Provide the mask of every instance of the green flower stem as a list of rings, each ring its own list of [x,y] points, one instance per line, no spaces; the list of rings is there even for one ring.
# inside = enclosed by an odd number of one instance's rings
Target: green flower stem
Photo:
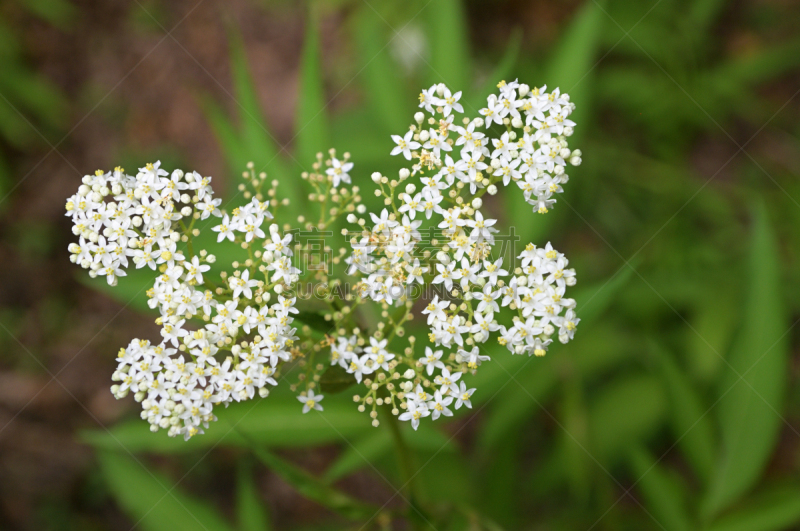
[[[413,529],[418,530],[426,530],[431,527],[425,523],[429,520],[419,504],[418,484],[416,480],[416,474],[414,470],[412,455],[402,435],[397,417],[392,414],[389,406],[384,418],[392,435],[398,460],[398,466],[403,484],[400,489],[407,502],[407,518]]]

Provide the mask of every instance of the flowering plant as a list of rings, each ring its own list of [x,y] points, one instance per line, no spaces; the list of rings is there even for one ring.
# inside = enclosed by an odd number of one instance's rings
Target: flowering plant
[[[544,355],[555,336],[564,343],[572,339],[577,323],[574,300],[566,297],[566,287],[576,283],[566,258],[550,246],[527,244],[519,254],[502,247],[496,221],[482,212],[484,194],[495,195],[499,186],[516,185],[536,213],[547,214],[567,181],[566,164],[580,165],[582,153],[567,146],[575,124],[568,118],[575,107],[566,94],[501,81],[479,117],[454,120],[464,112],[460,97],[441,83],[421,92],[415,122],[404,135],[393,135],[395,154],[410,162],[394,179],[374,172],[371,177],[386,208],[368,213],[357,186],[352,186],[350,154],[319,153],[311,171],[301,175],[314,190],[307,199],[320,207],[316,221],[308,215],[289,220],[288,200],[278,198],[278,184],[249,166],[239,190],[249,202],[226,213],[211,189],[211,178],[180,170],[168,172],[157,163],[146,165],[133,177],[120,168],[85,176],[77,193],[68,199],[66,208],[79,242],[70,245],[71,260],[114,286],[129,266],[157,271],[148,304],[159,312],[160,340],[135,339],[119,352],[111,392],[120,399],[132,392],[153,432],[163,429],[187,439],[209,427],[216,405],[268,396],[269,388],[299,369],[293,386],[304,412],[321,409],[324,388],[362,384],[366,389],[353,397],[360,411],[368,411],[377,427],[379,405],[416,429],[421,419],[453,416],[451,408],[472,407],[467,375],[489,360],[483,345],[493,336],[513,354]],[[429,330],[426,346],[412,336],[399,344],[416,312],[423,315]],[[342,223],[340,249],[333,255],[331,229]],[[379,307],[380,321],[368,332],[369,305]],[[216,242],[202,233],[213,219]],[[242,258],[221,261],[235,247]],[[324,237],[321,248],[308,234]],[[294,221],[305,231],[292,230]]]

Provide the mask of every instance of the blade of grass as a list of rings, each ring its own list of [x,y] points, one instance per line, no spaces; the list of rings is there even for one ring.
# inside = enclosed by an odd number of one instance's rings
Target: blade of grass
[[[385,25],[372,9],[367,6],[362,6],[354,18],[356,41],[361,54],[362,69],[358,77],[364,86],[369,104],[374,114],[380,118],[387,131],[398,132],[406,127],[411,115],[412,109],[403,104],[407,99],[402,83],[398,81],[397,75],[399,67],[389,53],[389,48],[384,29]],[[388,146],[387,152],[392,149]]]
[[[659,428],[667,411],[667,398],[662,383],[654,377],[641,374],[616,378],[595,395],[589,409],[589,426],[592,445],[588,450],[602,461],[611,464],[623,456],[635,445],[651,435]]]
[[[299,404],[289,390],[278,387],[266,398],[253,403],[236,403],[226,408],[218,408],[214,411],[219,419],[203,434],[184,442],[182,438],[171,438],[160,432],[153,434],[141,420],[137,419],[119,424],[111,429],[111,433],[95,430],[81,432],[79,439],[98,448],[112,449],[118,447],[119,441],[132,451],[142,451],[162,453],[184,453],[217,445],[241,447],[248,445],[242,435],[265,446],[287,448],[317,445],[338,442],[343,436],[348,438],[358,436],[373,429],[364,419],[364,415],[357,412],[351,401],[328,396],[325,405],[325,418],[318,415],[301,415]],[[230,426],[236,426],[236,431],[231,431]]]
[[[714,516],[751,488],[761,475],[773,450],[783,423],[780,415],[787,383],[787,363],[788,349],[785,337],[787,318],[783,305],[778,251],[774,235],[767,218],[766,207],[762,200],[755,209],[749,260],[748,291],[740,334],[729,356],[730,369],[725,372],[719,389],[722,396],[718,410],[722,441],[721,455],[702,511],[706,519]]]
[[[747,502],[745,506],[730,513],[709,527],[707,531],[776,531],[795,528],[800,519],[800,489],[796,486],[778,488],[761,495],[754,499]]]
[[[376,514],[376,507],[367,504],[354,499],[324,483],[314,476],[251,442],[250,449],[257,458],[266,466],[294,488],[303,496],[350,519],[357,519],[368,518]]]
[[[467,98],[469,104],[465,105],[465,110],[470,114],[486,105],[486,100],[489,95],[497,90],[497,83],[502,80],[506,80],[516,77],[513,75],[517,62],[521,47],[523,32],[521,28],[515,27],[511,32],[503,55],[497,63],[497,66],[492,70],[483,86],[477,90],[473,96]]]
[[[533,82],[537,85],[546,84],[549,91],[559,87],[563,93],[568,92],[577,108],[571,117],[577,124],[574,135],[569,139],[572,149],[580,147],[581,132],[587,128],[589,119],[594,76],[593,71],[594,62],[600,40],[601,32],[606,17],[602,11],[602,2],[588,1],[579,9],[560,38],[554,54],[549,61],[543,79]],[[537,216],[535,223],[529,223],[516,227],[523,243],[533,241],[536,235],[547,229],[554,219],[551,213],[543,217]],[[532,207],[523,200],[509,201],[510,219],[530,219]]]
[[[272,528],[265,506],[264,502],[259,495],[252,473],[252,464],[249,459],[240,459],[237,470],[236,512],[240,531],[270,531]]]
[[[430,52],[428,85],[443,82],[454,92],[467,89],[470,76],[469,42],[467,36],[466,22],[463,7],[460,0],[438,0],[428,3],[422,13],[426,26]]]
[[[692,523],[686,505],[684,497],[689,488],[681,482],[679,477],[671,474],[660,465],[656,463],[654,458],[642,447],[637,447],[630,453],[630,463],[634,474],[639,480],[637,487],[643,494],[649,511],[651,511],[656,520],[662,524],[667,531],[688,531],[696,528]]]
[[[713,470],[715,448],[713,427],[710,415],[706,415],[707,408],[703,403],[688,379],[676,364],[669,352],[655,344],[651,347],[656,351],[671,404],[672,426],[674,437],[680,438],[678,443],[698,477],[706,483],[709,479]]]
[[[320,12],[316,3],[311,1],[307,15],[305,39],[300,66],[300,88],[295,125],[296,143],[296,155],[301,164],[312,165],[316,152],[325,152],[330,146],[329,128],[323,80],[319,30]]]
[[[207,503],[191,497],[174,486],[174,482],[159,474],[152,474],[147,471],[129,455],[110,451],[102,451],[97,454],[101,472],[114,497],[124,511],[146,531],[195,531],[200,528],[209,531],[233,531],[218,512]]]

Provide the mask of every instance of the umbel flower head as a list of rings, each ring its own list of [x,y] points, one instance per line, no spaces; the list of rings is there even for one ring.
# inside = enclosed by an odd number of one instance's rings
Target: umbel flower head
[[[80,242],[69,245],[72,262],[115,285],[130,267],[153,270],[154,281],[147,293],[150,307],[158,312],[159,340],[135,339],[119,351],[111,391],[119,399],[132,393],[151,429],[187,439],[209,427],[216,406],[267,396],[271,388],[291,376],[303,412],[321,411],[326,373],[341,370],[365,390],[353,396],[359,410],[368,411],[377,427],[379,405],[416,429],[422,419],[436,420],[472,403],[468,377],[491,359],[485,345],[492,339],[512,354],[545,355],[555,335],[563,344],[572,339],[579,320],[565,290],[576,282],[566,258],[548,243],[543,248],[530,243],[507,257],[498,242],[499,224],[483,206],[483,194],[497,194],[499,187],[518,188],[535,213],[547,214],[568,181],[567,167],[581,164],[581,152],[567,147],[575,125],[569,118],[574,106],[568,95],[513,82],[500,84],[477,117],[456,119],[464,112],[460,95],[440,83],[420,92],[420,108],[406,132],[392,136],[391,153],[408,161],[394,179],[374,172],[375,195],[383,199],[384,209],[368,211],[351,176],[354,166],[348,154],[321,153],[303,178],[313,189],[306,212],[320,211],[290,221],[286,199],[277,199],[278,184],[249,166],[240,189],[247,202],[227,213],[213,193],[210,177],[180,170],[165,171],[157,161],[128,176],[122,168],[85,176],[78,192],[67,200],[66,209]],[[312,257],[312,243],[296,240],[294,228],[321,232],[344,222],[336,256],[331,241],[324,242],[333,259],[324,262]],[[416,312],[425,322],[428,336],[403,338]],[[316,329],[303,321],[297,307],[316,308]],[[224,246],[240,248],[242,259],[216,260],[218,255],[231,256]],[[301,287],[311,284],[318,300],[301,300]],[[374,330],[367,330],[365,315],[377,313],[381,318]]]

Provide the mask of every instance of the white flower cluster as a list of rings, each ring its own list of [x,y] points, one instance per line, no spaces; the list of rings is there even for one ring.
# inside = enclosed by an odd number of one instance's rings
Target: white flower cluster
[[[248,202],[230,212],[222,211],[206,177],[177,170],[169,174],[155,162],[130,177],[122,169],[87,177],[66,205],[80,243],[71,245],[72,261],[115,284],[130,264],[158,272],[148,293],[150,308],[158,311],[161,342],[135,339],[119,352],[111,390],[118,399],[133,393],[153,431],[165,428],[170,436],[191,437],[209,426],[215,406],[267,395],[286,363],[301,370],[291,387],[305,412],[321,409],[326,382],[348,383],[342,372],[367,389],[363,396],[353,396],[360,412],[368,409],[376,427],[381,405],[417,429],[422,418],[450,417],[460,406],[471,408],[472,389],[463,379],[489,360],[484,344],[493,336],[513,354],[544,355],[555,337],[565,343],[572,339],[578,323],[574,300],[566,297],[566,287],[575,285],[575,273],[564,256],[547,244],[543,249],[530,244],[516,257],[498,244],[501,234],[482,197],[514,182],[537,213],[547,213],[568,179],[565,167],[581,163],[581,152],[567,148],[575,124],[568,118],[574,109],[568,95],[502,81],[478,117],[454,120],[463,110],[460,93],[438,84],[420,93],[420,108],[406,134],[391,136],[396,144],[391,153],[411,161],[393,180],[376,172],[371,176],[385,208],[368,213],[350,174],[353,168],[349,153],[318,153],[311,170],[300,175],[314,190],[296,222],[317,239],[343,215],[356,231],[341,230],[350,243],[335,254],[328,242],[288,233],[292,225],[272,223],[285,201],[275,199],[277,181],[262,195],[266,174],[255,175],[251,164],[239,188]],[[413,334],[403,347],[396,346],[417,307],[427,323],[427,343],[421,357]],[[300,315],[296,305],[309,280],[314,280],[312,310]],[[211,271],[225,245],[249,257],[241,261],[230,258],[220,271]],[[343,261],[347,273],[361,277],[352,291],[334,273]],[[213,217],[215,237],[201,241],[198,223]],[[376,329],[363,333],[361,327],[379,314]],[[330,365],[315,358],[330,352]],[[214,255],[200,244],[220,247]],[[367,302],[381,310],[360,307]],[[295,317],[306,323],[297,329]]]
[[[520,315],[514,316],[514,326],[508,328],[500,326],[501,337],[497,340],[515,354],[532,353],[538,356],[543,356],[552,340],[549,338],[558,330],[558,338],[563,344],[574,338],[575,329],[580,320],[575,313],[575,300],[564,297],[566,287],[575,285],[575,271],[567,268],[568,260],[548,243],[544,248],[538,248],[530,243],[518,257],[521,261],[521,274],[511,279],[502,294],[502,304],[518,311]]]
[[[527,85],[515,81],[510,83],[500,82],[499,93],[490,95],[487,100],[487,107],[480,110],[481,117],[465,121],[463,126],[454,124],[454,111],[461,113],[464,109],[458,102],[462,92],[452,93],[442,83],[420,93],[420,106],[432,115],[434,128],[411,130],[402,137],[396,134],[392,138],[397,144],[391,155],[402,154],[411,161],[413,151],[421,148],[414,170],[439,168],[439,173],[435,180],[440,189],[451,187],[455,178],[469,187],[472,194],[478,189],[488,187],[490,195],[496,192],[496,183],[501,181],[506,187],[512,180],[522,189],[526,200],[538,213],[546,213],[556,201],[552,194],[563,192],[562,185],[569,181],[565,172],[567,161],[575,167],[581,163],[581,150],[570,151],[566,138],[572,135],[575,124],[569,117],[575,107],[567,94],[561,94],[558,88],[548,94],[545,87],[532,89]],[[483,127],[488,128],[495,124],[504,126],[506,131],[494,139],[479,129]],[[415,117],[420,126],[426,116],[419,112]],[[455,133],[455,142],[448,141],[451,132]],[[440,184],[443,177],[447,186]]]
[[[139,268],[146,265],[153,269],[164,263],[171,267],[184,260],[184,256],[175,250],[182,234],[174,229],[180,220],[197,212],[200,219],[207,219],[211,214],[219,215],[220,199],[214,199],[209,177],[204,178],[195,172],[187,173],[176,169],[171,176],[157,162],[140,169],[135,177],[126,175],[120,166],[112,172],[97,171],[94,176],[85,176],[78,192],[67,200],[66,209],[73,222],[73,233],[80,237],[80,244],[70,244],[71,261],[89,270],[90,276],[105,275],[109,284],[115,285],[118,277],[126,275],[129,256]],[[193,203],[190,194],[197,198]]]
[[[268,209],[271,203],[254,197],[250,203],[235,209],[211,230],[218,232],[218,243],[227,240],[241,244],[253,256],[243,264],[233,262],[234,274],[220,273],[227,286],[216,286],[204,276],[216,259],[204,249],[194,254],[191,237],[199,236],[199,230],[193,228],[196,221],[222,215],[210,186],[210,179],[176,170],[170,175],[156,163],[143,167],[135,177],[124,174],[122,169],[86,177],[78,193],[67,201],[67,214],[73,218],[74,232],[80,236],[80,244],[71,244],[72,261],[90,270],[90,275],[105,274],[110,284],[123,275],[129,256],[138,269],[147,266],[160,272],[148,293],[150,307],[159,310],[162,341],[157,345],[137,338],[119,352],[112,391],[118,399],[131,392],[142,405],[142,417],[151,424],[151,430],[168,429],[169,436],[183,435],[186,439],[200,432],[214,419],[213,406],[268,395],[268,385],[278,385],[274,377],[279,363],[291,360],[296,329],[292,327],[296,298],[284,295],[298,279],[299,270],[292,265],[291,235],[281,235],[277,224],[269,226],[269,239],[261,226],[273,216]],[[188,328],[190,320],[200,318],[205,324]],[[229,354],[221,361],[216,357],[225,350]],[[183,221],[184,217],[192,220],[187,229]],[[178,242],[186,243],[186,249],[178,249]],[[273,291],[278,299],[269,305]]]
[[[420,111],[406,135],[393,135],[396,146],[391,153],[416,162],[400,171],[398,181],[376,174],[372,175],[387,206],[379,215],[370,212],[371,226],[361,219],[360,237],[352,237],[348,273],[361,272],[360,294],[386,306],[406,303],[407,310],[400,323],[411,318],[410,286],[416,283],[444,289],[432,297],[421,313],[426,316],[431,344],[454,351],[442,360],[443,351],[426,349],[427,355],[418,360],[386,353],[386,339],[369,338],[370,347],[354,334],[332,346],[332,359],[361,381],[363,375],[379,372],[370,384],[372,390],[363,400],[368,404],[400,400],[403,420],[411,420],[415,428],[422,417],[450,416],[449,404],[468,404],[472,391],[455,385],[464,371],[473,371],[490,357],[481,353],[481,346],[496,332],[500,343],[516,354],[544,355],[557,329],[561,342],[572,340],[577,322],[574,300],[565,297],[565,287],[575,283],[574,271],[567,268],[568,261],[548,244],[541,250],[530,243],[519,257],[522,267],[504,269],[503,257],[493,257],[497,221],[481,213],[483,193],[496,194],[498,184],[518,183],[528,201],[544,214],[556,202],[552,197],[568,179],[565,160],[580,164],[580,152],[568,150],[566,140],[575,124],[567,118],[574,108],[567,95],[527,87],[516,82],[499,84],[500,94],[490,96],[481,117],[463,120],[463,126],[454,124],[454,114],[463,112],[459,91],[454,94],[442,83],[420,93],[420,106],[431,115],[425,129],[426,116]],[[421,249],[420,225],[432,216],[443,239],[430,241],[433,249]],[[508,307],[513,314],[513,326],[507,327],[496,321],[502,307]],[[502,125],[502,132],[481,132],[479,128]],[[379,399],[376,390],[385,386],[390,395]],[[403,374],[393,371],[401,363],[411,368]],[[420,174],[419,185],[408,180],[415,174]]]

